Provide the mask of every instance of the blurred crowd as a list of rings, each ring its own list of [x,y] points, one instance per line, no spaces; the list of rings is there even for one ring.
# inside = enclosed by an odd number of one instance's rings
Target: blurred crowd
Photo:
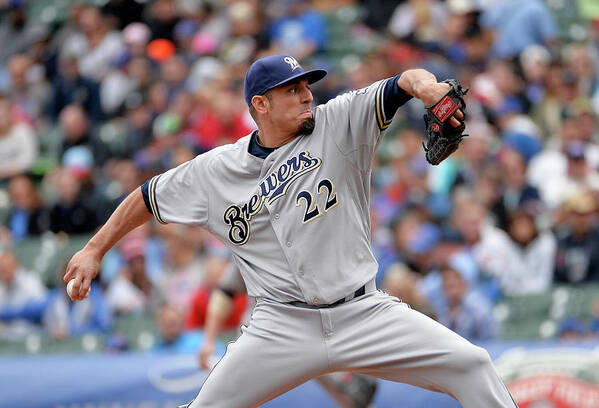
[[[493,307],[505,297],[548,294],[556,284],[582,285],[599,281],[599,125],[599,7],[591,0],[564,2],[533,0],[151,0],[69,0],[66,14],[60,19],[54,1],[0,0],[0,339],[17,339],[39,330],[54,338],[109,332],[115,317],[140,315],[155,316],[162,347],[197,348],[188,334],[203,327],[209,297],[231,259],[228,250],[207,232],[196,227],[150,223],[132,232],[107,254],[87,300],[74,304],[65,295],[61,266],[49,282],[18,260],[15,249],[32,239],[49,234],[59,237],[91,234],[106,221],[116,206],[145,180],[219,145],[233,142],[256,129],[243,99],[243,76],[253,59],[278,52],[292,54],[306,67],[325,67],[330,74],[313,88],[316,103],[322,103],[350,89],[358,89],[411,68],[424,67],[440,79],[457,78],[470,90],[467,96],[467,137],[454,155],[435,168],[425,162],[421,145],[423,136],[422,102],[413,100],[400,109],[379,148],[372,173],[372,242],[380,267],[377,285],[473,341],[501,337],[501,326],[494,317]],[[591,323],[568,319],[562,324],[564,335],[599,336],[599,300]],[[240,295],[227,326],[237,327],[248,301]]]

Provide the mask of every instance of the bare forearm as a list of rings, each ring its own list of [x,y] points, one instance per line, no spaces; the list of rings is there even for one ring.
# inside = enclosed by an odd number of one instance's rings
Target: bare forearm
[[[437,84],[436,77],[428,71],[423,69],[412,69],[403,72],[398,81],[398,86],[404,90],[405,92],[414,97],[422,100],[431,99],[429,94],[432,88],[430,85]]]
[[[227,295],[220,290],[217,289],[212,292],[209,303],[205,331],[205,337],[207,341],[214,341],[220,332],[223,325],[227,318],[230,314],[233,307],[233,300]]]
[[[198,355],[200,366],[205,369],[211,369],[213,364],[211,362],[215,348],[216,339],[223,325],[233,308],[233,300],[226,294],[218,289],[214,289],[210,297],[204,333],[204,343]]]
[[[140,187],[124,199],[101,229],[92,237],[85,248],[94,252],[101,258],[111,248],[125,235],[130,231],[148,221],[152,216],[145,205]]]
[[[127,197],[118,207],[103,227],[90,240],[86,246],[72,257],[67,266],[63,279],[65,283],[74,280],[72,293],[68,293],[72,300],[82,300],[86,297],[92,281],[97,275],[102,258],[108,250],[126,234],[133,229],[149,220],[151,216],[146,207],[140,187]]]

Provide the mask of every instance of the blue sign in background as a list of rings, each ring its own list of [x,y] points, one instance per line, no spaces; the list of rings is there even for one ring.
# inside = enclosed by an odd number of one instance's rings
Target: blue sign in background
[[[191,400],[196,394],[208,373],[197,368],[196,356],[192,354],[137,353],[117,354],[91,354],[0,357],[0,408],[170,408]],[[380,381],[375,400],[375,406],[379,408],[388,407],[415,408],[425,407],[456,408],[461,405],[447,396],[402,384]],[[311,381],[281,396],[264,406],[270,408],[316,407],[323,408],[334,408],[335,404],[315,382]],[[569,344],[542,342],[496,342],[483,345],[495,359],[507,350],[517,347],[526,349],[575,347],[590,348],[599,347],[599,343]]]

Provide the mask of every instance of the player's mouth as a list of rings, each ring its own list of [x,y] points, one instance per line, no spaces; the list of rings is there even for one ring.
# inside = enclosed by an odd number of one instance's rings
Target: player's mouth
[[[304,110],[306,111],[302,111],[299,115],[301,118],[308,117],[312,117],[312,111],[310,110]]]

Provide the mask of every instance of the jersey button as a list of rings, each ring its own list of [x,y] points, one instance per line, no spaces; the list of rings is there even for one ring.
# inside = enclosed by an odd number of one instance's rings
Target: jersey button
[[[315,304],[313,305],[318,305],[320,302],[318,298],[314,298],[313,303]]]
[[[274,216],[274,217],[277,221],[280,217],[280,216],[277,212]]]
[[[304,271],[301,267],[299,270],[299,274],[302,276],[304,276]]]
[[[287,247],[291,247],[292,245],[291,241],[288,241],[286,244]]]

